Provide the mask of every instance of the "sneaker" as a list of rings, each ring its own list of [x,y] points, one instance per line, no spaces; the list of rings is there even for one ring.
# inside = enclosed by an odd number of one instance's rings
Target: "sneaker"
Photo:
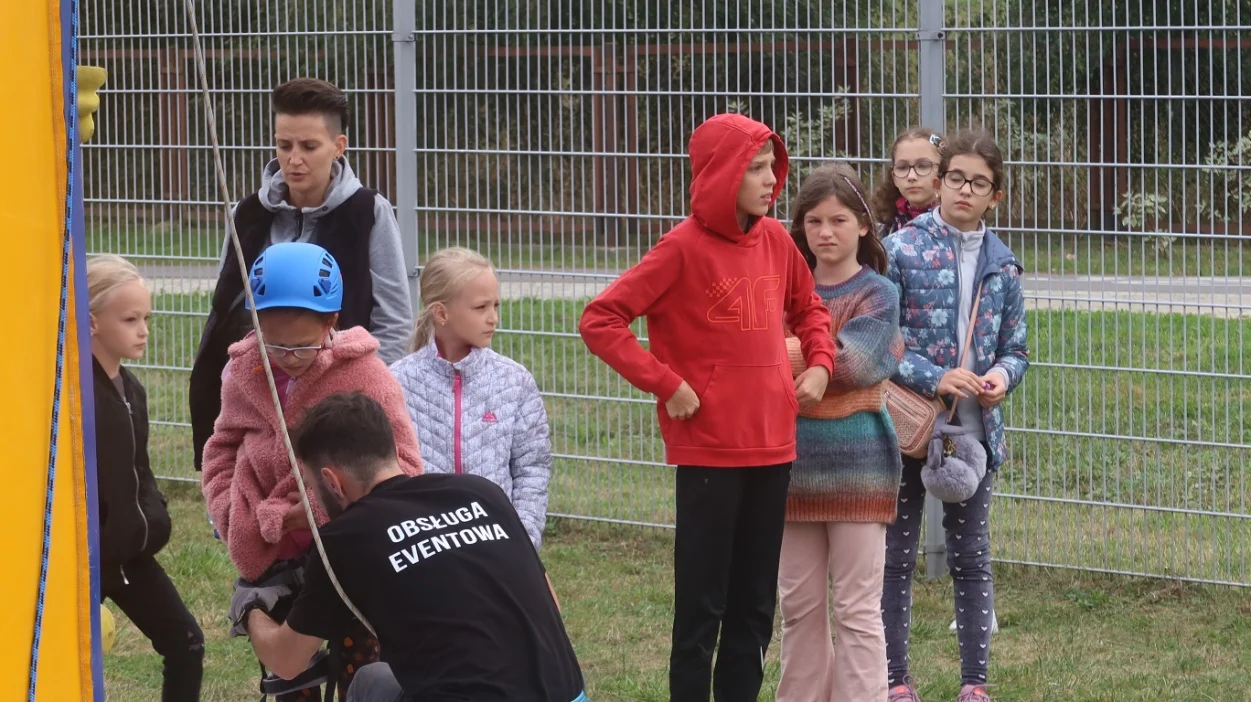
[[[911,677],[904,678],[904,683],[890,688],[888,692],[887,702],[920,702],[920,701]]]
[[[991,702],[991,699],[986,692],[986,687],[981,685],[963,685],[957,698],[957,702]]]

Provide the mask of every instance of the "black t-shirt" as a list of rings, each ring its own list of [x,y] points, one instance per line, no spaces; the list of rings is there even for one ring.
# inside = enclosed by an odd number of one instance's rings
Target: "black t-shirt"
[[[572,702],[584,689],[580,668],[547,585],[544,568],[520,520],[504,492],[488,479],[464,474],[430,474],[417,477],[396,477],[383,482],[320,530],[326,553],[345,593],[377,631],[383,661],[389,664],[406,695],[419,702],[452,701]],[[326,639],[340,635],[352,616],[337,594],[315,552],[309,557],[302,589],[286,621],[297,632]]]

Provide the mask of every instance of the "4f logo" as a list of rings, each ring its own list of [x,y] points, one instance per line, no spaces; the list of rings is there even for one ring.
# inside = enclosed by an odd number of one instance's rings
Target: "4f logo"
[[[707,313],[709,322],[725,324],[738,324],[742,330],[768,330],[772,319],[779,318],[778,291],[781,285],[781,277],[777,275],[767,275],[753,280],[745,277],[724,279],[715,284],[708,292],[710,296],[717,298]]]

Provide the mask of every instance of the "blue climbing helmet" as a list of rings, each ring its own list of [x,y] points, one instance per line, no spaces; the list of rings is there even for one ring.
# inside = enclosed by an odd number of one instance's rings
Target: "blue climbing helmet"
[[[314,243],[288,242],[273,245],[265,249],[252,265],[249,280],[258,311],[273,308],[297,308],[322,313],[335,313],[341,311],[343,300],[343,282],[339,266],[329,252]]]

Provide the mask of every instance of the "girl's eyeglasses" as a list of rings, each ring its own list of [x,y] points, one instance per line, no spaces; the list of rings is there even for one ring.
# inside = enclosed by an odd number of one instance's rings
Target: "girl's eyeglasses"
[[[966,183],[970,185],[971,192],[975,195],[980,196],[986,196],[991,194],[996,188],[996,183],[981,177],[971,179],[967,178],[964,174],[958,171],[947,171],[941,174],[942,181],[945,186],[954,191],[960,191]]]
[[[933,172],[936,164],[927,160],[922,160],[912,164],[904,162],[895,163],[892,167],[892,171],[895,177],[902,178],[906,178],[909,174],[909,172],[915,170],[918,177],[923,177],[928,175]]]
[[[325,348],[324,344],[317,346],[295,347],[286,347],[269,344],[265,344],[266,350],[269,356],[281,359],[290,356],[302,360],[308,360],[316,357],[320,351]]]

